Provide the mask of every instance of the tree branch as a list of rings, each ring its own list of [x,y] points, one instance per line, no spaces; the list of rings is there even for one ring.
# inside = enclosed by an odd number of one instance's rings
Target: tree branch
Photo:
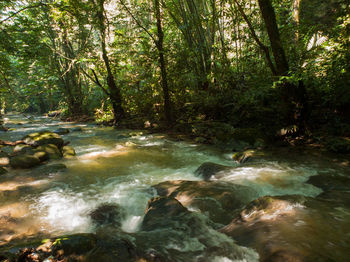
[[[242,7],[239,3],[238,0],[234,0],[235,3],[237,7],[243,18],[247,24],[253,38],[260,48],[264,53],[266,57],[268,64],[273,74],[273,75],[277,75],[277,72],[275,67],[273,64],[268,47],[263,44],[258,37],[253,27],[253,26],[249,20]]]
[[[95,71],[92,68],[91,70],[94,75],[94,78],[87,73],[83,68],[81,68],[82,72],[93,82],[100,87],[107,96],[109,96],[110,95],[108,91],[103,86],[100,82],[97,76]]]
[[[13,17],[26,10],[29,9],[40,7],[47,4],[41,3],[40,3],[40,4],[29,6],[23,8],[17,11],[8,17],[0,21],[0,25],[1,24],[5,22]]]
[[[140,27],[149,35],[156,45],[157,45],[158,42],[154,37],[141,23],[132,13],[128,7],[126,5],[123,0],[120,0],[120,2],[123,6],[125,9],[130,15],[137,24]]]

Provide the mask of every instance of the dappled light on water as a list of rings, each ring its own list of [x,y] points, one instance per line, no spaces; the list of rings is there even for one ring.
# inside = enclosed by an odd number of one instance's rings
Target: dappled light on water
[[[87,124],[79,125],[82,129],[78,132],[70,132],[62,137],[77,151],[77,156],[69,159],[52,161],[53,164],[64,164],[68,167],[63,171],[45,171],[45,166],[26,170],[11,170],[0,178],[0,195],[3,200],[0,204],[0,245],[18,239],[39,236],[54,236],[82,232],[94,232],[100,228],[93,220],[91,215],[93,211],[104,205],[117,205],[123,214],[120,224],[121,231],[142,235],[141,228],[148,200],[157,195],[156,189],[150,186],[167,181],[171,182],[166,191],[170,196],[184,180],[196,181],[198,186],[211,185],[194,174],[195,170],[205,162],[212,162],[230,167],[222,177],[210,179],[212,183],[245,186],[248,200],[266,196],[299,195],[299,200],[281,199],[264,208],[253,209],[240,214],[240,220],[234,217],[227,224],[218,226],[227,236],[209,228],[207,232],[213,242],[218,241],[226,244],[231,248],[237,248],[235,242],[228,236],[232,236],[239,245],[252,247],[261,254],[270,253],[281,246],[307,256],[314,250],[324,247],[320,252],[327,258],[336,246],[340,260],[350,245],[348,236],[344,236],[344,232],[350,232],[350,210],[344,195],[333,195],[326,201],[322,201],[317,198],[323,192],[321,188],[306,183],[310,177],[324,173],[342,173],[344,169],[326,168],[322,160],[318,160],[300,161],[288,156],[273,158],[266,154],[257,161],[252,161],[239,165],[231,159],[232,153],[205,146],[182,141],[174,141],[166,136],[102,127]],[[62,123],[44,118],[35,118],[33,122],[17,117],[7,120],[7,125],[14,128],[14,133],[6,133],[4,139],[11,140],[19,139],[30,132],[44,129],[53,131],[62,125],[67,128],[76,127],[74,123]],[[198,200],[207,199],[195,189],[177,193],[177,199],[191,211],[201,217],[204,226],[208,215],[202,212]],[[179,239],[184,238],[182,243],[167,241],[167,248],[175,250],[200,250],[204,247],[196,237],[187,238],[180,234]],[[216,262],[244,261],[234,259],[228,254],[215,254],[210,260]],[[242,247],[239,251],[244,253],[254,261],[259,260],[256,253]],[[207,194],[215,194],[216,188],[208,188]],[[163,231],[164,236],[169,232],[177,236],[182,232],[170,232]]]

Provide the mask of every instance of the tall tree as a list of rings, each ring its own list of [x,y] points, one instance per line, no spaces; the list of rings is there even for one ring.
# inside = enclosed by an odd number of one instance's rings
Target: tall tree
[[[281,40],[280,35],[277,24],[275,12],[270,0],[258,0],[259,5],[269,38],[271,45],[272,52],[273,54],[276,67],[276,73],[280,76],[284,76],[288,74],[289,68],[284,49]]]
[[[165,57],[164,40],[164,34],[162,24],[162,14],[161,9],[160,0],[153,0],[153,12],[155,16],[156,20],[157,33],[156,36],[147,29],[141,22],[132,12],[128,7],[123,0],[121,0],[121,3],[137,24],[140,27],[148,34],[153,41],[157,49],[158,53],[158,59],[159,65],[161,72],[161,84],[163,93],[164,105],[164,115],[167,122],[170,125],[172,121],[172,115],[171,102],[168,84],[167,69]]]
[[[122,106],[122,96],[120,90],[116,84],[111,67],[108,55],[106,43],[106,22],[104,5],[105,1],[103,0],[92,0],[93,4],[96,9],[96,16],[97,26],[99,31],[101,47],[102,52],[102,56],[107,72],[107,78],[108,92],[111,102],[113,110],[114,120],[114,124],[118,124],[116,123],[123,118],[124,118],[125,114],[124,110]]]

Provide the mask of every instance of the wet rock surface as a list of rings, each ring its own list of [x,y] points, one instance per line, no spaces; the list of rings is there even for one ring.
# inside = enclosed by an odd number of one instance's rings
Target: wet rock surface
[[[234,167],[228,166],[226,166],[210,162],[205,162],[194,171],[196,172],[194,172],[196,176],[200,177],[205,180],[209,180],[212,178],[220,178],[224,176],[226,171],[227,172]]]
[[[254,190],[246,186],[216,181],[192,181],[176,180],[174,181],[167,181],[153,186],[157,191],[160,196],[174,197],[184,206],[200,210],[202,213],[207,214],[212,221],[216,223],[226,224],[230,222],[234,216],[238,214],[241,208],[243,208],[249,202],[257,197],[258,195]]]
[[[100,225],[111,224],[115,226],[120,227],[121,226],[121,222],[125,215],[124,212],[120,206],[116,204],[109,203],[105,203],[100,205],[94,210],[89,214],[91,218],[94,222],[96,225]]]

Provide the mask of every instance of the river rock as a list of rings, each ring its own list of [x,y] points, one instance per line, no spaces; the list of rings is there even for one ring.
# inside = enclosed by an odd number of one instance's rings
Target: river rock
[[[41,162],[43,162],[47,160],[49,160],[49,154],[47,152],[35,149],[33,153],[32,154],[33,156],[38,157]]]
[[[238,246],[229,238],[213,229],[207,219],[203,216],[196,212],[191,212],[181,205],[181,203],[175,199],[170,197],[156,197],[149,201],[145,216],[140,232],[134,234],[136,246],[141,250],[148,251],[145,257],[155,259],[147,261],[192,261],[194,257],[196,261],[215,261],[216,256],[226,257],[233,260],[246,261],[257,261],[257,257],[255,252],[247,250],[243,250],[243,248]]]
[[[33,147],[29,145],[23,144],[19,144],[14,147],[13,152],[19,154],[23,153],[27,153],[32,154],[33,152]]]
[[[350,189],[350,178],[345,176],[335,175],[324,174],[320,175],[312,176],[308,179],[307,183],[320,188],[325,191],[329,191],[333,190],[340,191],[349,191]]]
[[[121,226],[121,222],[124,216],[124,214],[122,210],[121,211],[121,207],[116,204],[106,203],[99,205],[95,210],[93,210],[90,214],[91,219],[98,225],[108,224],[112,224],[115,226]]]
[[[22,139],[27,144],[34,146],[39,146],[49,144],[53,144],[57,146],[58,148],[62,148],[62,147],[64,143],[63,139],[58,134],[48,131],[41,131],[43,132],[38,132],[30,134],[26,136]]]
[[[74,127],[69,130],[73,132],[78,132],[82,131],[82,128],[79,126],[75,127]]]
[[[48,155],[50,160],[51,159],[59,159],[63,157],[62,153],[55,144],[45,144],[38,147],[37,146],[37,151],[38,151],[46,152]]]
[[[246,150],[242,152],[235,152],[231,158],[239,163],[244,163],[250,160],[256,155],[256,151],[254,150]]]
[[[40,160],[38,157],[32,155],[24,154],[23,155],[19,155],[11,157],[10,160],[10,166],[14,168],[30,168],[39,165],[41,161]]]
[[[239,216],[233,219],[231,223],[219,230],[236,240],[238,244],[251,247],[258,251],[260,256],[261,261],[271,262],[288,261],[302,262],[305,258],[301,255],[303,251],[298,249],[294,239],[289,237],[295,230],[294,224],[301,220],[304,215],[304,204],[308,202],[310,198],[296,195],[274,197],[266,196],[257,199],[248,204],[241,212]],[[300,238],[297,242],[303,241]],[[291,260],[294,256],[296,260]],[[302,236],[303,239],[307,236]],[[287,260],[280,260],[284,258]]]
[[[199,167],[195,170],[194,174],[199,177],[203,178],[205,180],[209,180],[212,178],[219,178],[224,176],[226,171],[228,171],[234,167],[226,166],[210,162],[205,162]]]
[[[252,189],[246,186],[216,181],[191,181],[177,180],[175,181],[167,181],[153,186],[157,191],[160,196],[176,198],[184,207],[199,209],[202,213],[207,214],[212,221],[216,223],[225,224],[229,223],[234,216],[238,215],[239,211],[247,204],[259,195]]]
[[[76,153],[73,147],[69,146],[64,146],[62,149],[63,157],[66,158],[71,158],[75,156],[76,154]]]
[[[179,201],[174,198],[166,197],[155,197],[150,200],[147,207],[142,225],[142,230],[146,231],[153,230],[167,224],[169,219],[178,216],[187,211],[187,210]]]
[[[67,128],[59,128],[54,131],[53,132],[60,135],[64,135],[69,133],[71,131]]]

